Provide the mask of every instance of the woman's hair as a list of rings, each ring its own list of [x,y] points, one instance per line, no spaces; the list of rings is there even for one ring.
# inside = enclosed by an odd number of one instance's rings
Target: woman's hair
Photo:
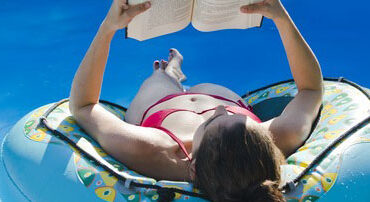
[[[232,202],[259,201],[263,202],[276,201],[285,201],[281,192],[278,188],[280,181],[280,166],[283,162],[283,156],[279,149],[274,145],[270,136],[255,128],[247,128],[245,124],[241,123],[236,123],[229,127],[216,126],[206,130],[202,141],[197,151],[194,155],[195,159],[195,176],[194,183],[195,187],[199,189],[213,201],[218,202]]]

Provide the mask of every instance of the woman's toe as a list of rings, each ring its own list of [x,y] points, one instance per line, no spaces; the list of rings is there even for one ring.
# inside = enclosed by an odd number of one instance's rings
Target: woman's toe
[[[177,49],[173,48],[170,49],[169,58],[170,58],[169,61],[170,61],[175,58],[179,63],[181,66],[183,59],[183,57]]]
[[[157,59],[155,62],[154,60],[153,67],[154,70],[158,70],[160,67],[159,61]]]
[[[180,52],[176,49],[175,48],[171,48],[170,51],[170,55],[174,56],[172,57],[181,56]]]
[[[177,49],[173,48],[170,49],[169,57],[172,59],[173,58],[181,55]]]
[[[174,48],[170,48],[169,50],[171,51],[169,52],[175,54],[178,53],[178,50]]]
[[[167,68],[168,64],[168,62],[162,59],[161,61],[160,68],[164,70]]]

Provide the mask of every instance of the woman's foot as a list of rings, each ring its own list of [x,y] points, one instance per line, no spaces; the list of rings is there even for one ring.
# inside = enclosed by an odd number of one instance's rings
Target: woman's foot
[[[181,83],[181,81],[175,77],[171,76],[167,73],[168,62],[162,59],[161,61],[156,60],[153,64],[153,68],[154,72],[159,71],[163,72],[166,77],[164,77],[170,80],[170,81],[175,83],[180,89],[184,91],[184,89]]]
[[[182,82],[186,80],[186,76],[183,73],[181,69],[182,64],[183,60],[183,56],[177,50],[171,47],[168,59],[168,64],[166,64],[165,71],[168,75],[176,79],[177,81]]]
[[[166,73],[169,77],[173,81],[183,90],[183,86],[182,86],[181,82],[186,80],[186,77],[181,70],[182,60],[183,62],[183,56],[175,49],[170,49],[170,53],[168,58],[170,62],[168,62],[164,60],[158,61],[159,60],[154,61],[153,66],[154,71],[162,71]]]

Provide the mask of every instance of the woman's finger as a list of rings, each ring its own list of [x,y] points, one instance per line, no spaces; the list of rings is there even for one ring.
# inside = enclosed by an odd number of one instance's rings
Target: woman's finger
[[[126,11],[128,16],[132,18],[141,13],[145,11],[150,8],[151,4],[148,0],[147,2],[146,2],[139,4],[130,6],[130,8]]]
[[[126,10],[129,8],[129,5],[124,3],[123,5],[122,3],[122,7],[125,11]]]
[[[115,0],[113,1],[119,4],[127,4],[127,0]]]
[[[241,12],[246,13],[259,13],[263,12],[266,8],[265,2],[264,1],[262,2],[256,3],[248,5],[242,6],[241,8]]]
[[[125,10],[129,8],[128,1],[129,0],[122,0],[122,3],[123,7],[122,5],[123,9],[125,9]]]

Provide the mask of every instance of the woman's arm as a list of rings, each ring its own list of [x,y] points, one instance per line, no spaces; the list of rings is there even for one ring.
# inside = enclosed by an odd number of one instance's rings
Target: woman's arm
[[[242,7],[241,11],[245,13],[258,13],[264,15],[264,16],[273,20],[278,29],[286,52],[293,77],[299,90],[315,90],[322,91],[323,84],[321,71],[319,63],[309,46],[302,36],[287,12],[279,0],[264,0],[262,2]]]
[[[323,81],[319,63],[314,54],[300,33],[287,12],[279,0],[266,0],[250,5],[241,7],[241,11],[245,13],[259,13],[273,20],[279,31],[288,59],[292,74],[298,88],[298,92],[294,99],[288,104],[280,116],[264,123],[264,124],[270,131],[274,139],[277,146],[287,155],[293,152],[307,137],[313,122],[317,115],[322,101],[323,87]]]
[[[106,17],[100,27],[93,41],[90,46],[77,71],[74,78],[70,95],[70,105],[69,105],[71,112],[77,111],[83,107],[92,104],[97,104],[99,100],[102,82],[110,46],[111,41],[116,31],[123,28],[137,15],[145,11],[150,7],[150,3],[148,2],[132,6],[126,5],[125,0],[114,0],[110,9]]]
[[[124,125],[122,129],[116,128],[119,127],[112,124],[119,124],[119,121],[115,119],[114,115],[106,111],[102,107],[98,105],[105,67],[109,51],[109,48],[112,38],[117,30],[126,27],[133,17],[148,9],[151,6],[149,2],[132,6],[126,5],[125,0],[114,0],[108,13],[89,48],[76,73],[73,81],[70,96],[69,109],[79,124],[96,140],[100,143],[109,142],[108,136],[115,134],[115,139],[122,135],[122,139],[126,139],[126,142],[139,142],[140,137],[133,132],[132,126],[129,124],[122,121],[121,125]],[[102,130],[102,128],[106,129],[108,130]],[[125,133],[127,137],[124,137]]]
[[[106,24],[103,22],[100,27],[84,58],[81,63],[74,77],[70,94],[70,98],[69,107],[72,113],[90,104],[95,104],[99,103],[99,100],[104,71],[109,51],[109,47],[115,31],[108,29]]]
[[[135,16],[149,8],[145,4],[141,4],[133,6],[127,6],[123,0],[114,0],[106,18],[101,25],[74,78],[71,91],[69,106],[71,112],[79,125],[103,147],[106,152],[129,167],[133,168],[137,171],[150,176],[157,176],[156,174],[161,167],[158,166],[154,168],[148,165],[158,163],[160,160],[168,163],[163,156],[157,155],[152,155],[160,152],[165,153],[170,146],[166,145],[171,140],[165,141],[168,136],[158,129],[137,126],[124,122],[98,104],[102,81],[109,50],[110,43],[113,36],[117,30],[127,26],[128,22]]]

